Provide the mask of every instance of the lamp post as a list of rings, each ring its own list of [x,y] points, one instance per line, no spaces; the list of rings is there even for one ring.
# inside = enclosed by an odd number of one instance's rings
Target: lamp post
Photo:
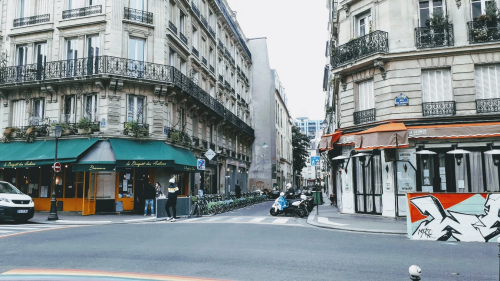
[[[58,220],[57,208],[56,203],[56,190],[55,192],[56,186],[56,172],[54,168],[53,177],[53,186],[52,193],[51,206],[48,218],[48,220]],[[54,135],[55,139],[55,157],[54,166],[57,161],[58,138],[61,137],[62,131],[62,127],[58,125],[56,125],[53,130]]]

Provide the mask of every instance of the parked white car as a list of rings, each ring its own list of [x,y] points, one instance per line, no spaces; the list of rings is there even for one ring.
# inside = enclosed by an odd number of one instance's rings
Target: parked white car
[[[24,194],[20,191],[14,186],[8,182],[0,181],[0,220],[12,219],[18,222],[25,222],[34,217],[34,203],[31,197]]]

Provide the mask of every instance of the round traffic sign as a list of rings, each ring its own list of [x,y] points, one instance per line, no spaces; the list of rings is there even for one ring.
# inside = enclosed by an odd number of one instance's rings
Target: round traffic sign
[[[61,171],[61,164],[59,162],[55,162],[53,168],[56,173]]]

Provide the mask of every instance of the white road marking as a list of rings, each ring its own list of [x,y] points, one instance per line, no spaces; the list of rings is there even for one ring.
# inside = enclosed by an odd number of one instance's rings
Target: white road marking
[[[238,217],[234,217],[232,218],[226,221],[238,221],[242,219],[243,218]]]
[[[276,219],[271,223],[276,224],[282,224],[286,223],[289,219],[285,218],[279,218],[277,219]]]
[[[0,227],[0,230],[3,230],[1,229],[6,230],[34,230],[34,228],[18,227]]]
[[[257,223],[262,221],[267,218],[264,218],[266,217],[262,218],[255,218],[249,221],[252,222],[256,222]]]
[[[128,220],[124,220],[124,222],[132,222],[141,221],[145,221],[156,220],[156,217],[151,217],[147,218],[137,219]]]
[[[320,223],[327,224],[335,226],[345,226],[349,224],[344,224],[332,222],[327,219],[329,218],[323,217],[318,217],[318,222]]]
[[[207,221],[215,221],[223,219],[222,217],[218,217],[214,218],[211,218]]]
[[[80,224],[78,225],[87,224],[104,224],[111,223],[111,221],[80,221],[62,220],[57,220],[56,223],[59,224]]]
[[[6,231],[0,230],[0,233],[10,233],[14,231]]]

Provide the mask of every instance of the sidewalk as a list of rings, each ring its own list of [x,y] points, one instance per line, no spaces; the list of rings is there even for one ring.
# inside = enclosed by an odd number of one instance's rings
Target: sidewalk
[[[154,222],[158,220],[164,220],[167,218],[161,218],[157,219],[156,216],[150,216],[149,214],[145,216],[137,214],[128,213],[110,214],[103,214],[86,216],[82,216],[80,212],[70,212],[58,211],[58,220],[54,221],[49,221],[47,220],[49,212],[36,211],[33,218],[28,221],[35,223],[51,224],[72,225],[80,225],[111,224],[124,224],[133,223],[150,222]]]
[[[317,208],[316,206],[309,215],[307,222],[308,224],[319,227],[348,231],[372,233],[407,235],[406,222],[407,224],[406,218],[389,218],[376,215],[352,214],[341,214],[337,208],[333,206],[330,206],[330,200],[324,197],[325,204],[319,206],[319,215],[317,215]]]

